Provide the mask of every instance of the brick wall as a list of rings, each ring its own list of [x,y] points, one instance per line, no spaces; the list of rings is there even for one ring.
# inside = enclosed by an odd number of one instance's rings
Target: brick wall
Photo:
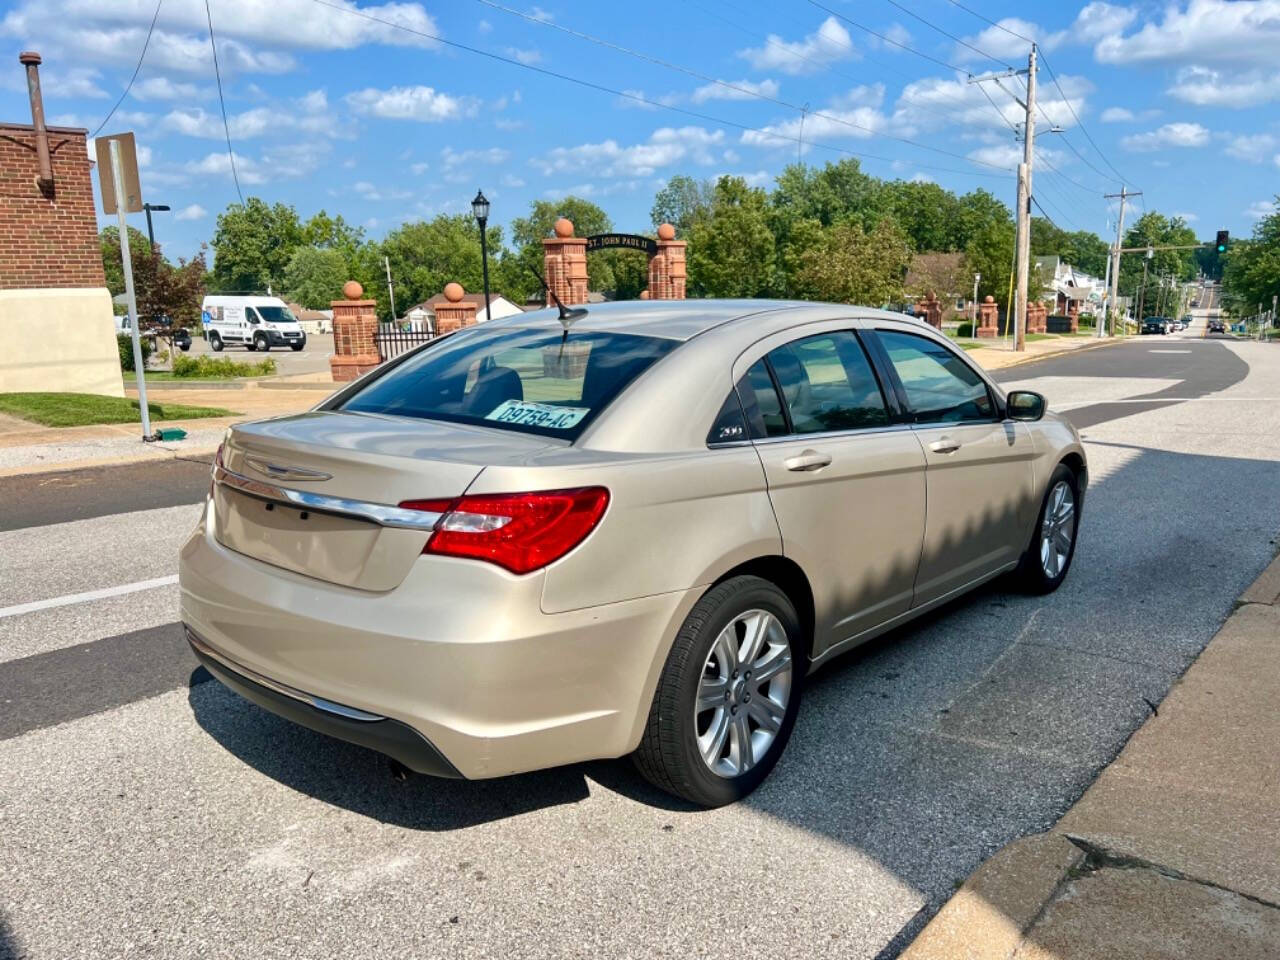
[[[106,287],[97,232],[92,168],[86,150],[86,130],[50,127],[48,133],[54,179],[53,197],[45,198],[37,185],[38,168],[33,130],[30,125],[0,124],[0,289],[68,287]]]

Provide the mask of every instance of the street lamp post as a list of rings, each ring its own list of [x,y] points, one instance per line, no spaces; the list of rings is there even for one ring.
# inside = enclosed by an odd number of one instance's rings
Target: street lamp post
[[[471,203],[472,211],[479,227],[482,252],[482,265],[485,308],[485,321],[490,320],[490,295],[487,248],[486,226],[491,204],[479,189],[476,196]]]
[[[151,248],[154,249],[155,245],[151,211],[166,212],[172,209],[167,205],[153,204],[144,202],[143,206],[145,210],[148,229],[148,237]]]

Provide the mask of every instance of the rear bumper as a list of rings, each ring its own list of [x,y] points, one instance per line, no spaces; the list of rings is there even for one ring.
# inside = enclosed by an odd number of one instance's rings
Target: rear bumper
[[[207,670],[226,686],[247,699],[284,718],[327,735],[378,751],[399,761],[416,772],[445,778],[461,778],[460,774],[426,738],[407,725],[398,721],[334,704],[278,684],[267,684],[249,677],[247,669],[232,662],[187,628],[186,635],[193,652]]]
[[[437,754],[454,776],[478,779],[627,754],[638,745],[658,677],[677,629],[702,591],[692,589],[553,614],[541,612],[542,574],[516,577],[486,563],[429,556],[419,557],[398,587],[381,592],[358,590],[297,574],[229,550],[213,537],[207,511],[180,554],[181,619],[195,636],[222,658],[221,669],[210,668],[220,680],[266,708],[305,725],[388,753],[416,770],[431,765],[417,740],[403,739],[410,732]],[[381,717],[374,728],[341,723],[312,706],[315,698]],[[283,686],[310,699],[283,703],[256,689]]]

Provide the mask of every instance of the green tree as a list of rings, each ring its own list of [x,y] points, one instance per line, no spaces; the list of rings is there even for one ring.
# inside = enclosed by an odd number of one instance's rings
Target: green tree
[[[714,190],[711,215],[695,223],[689,238],[689,282],[694,291],[710,297],[759,297],[768,295],[774,290],[775,239],[767,221],[768,200],[763,190],[749,187],[741,177],[724,176],[719,179]]]
[[[125,291],[123,271],[123,259],[119,239],[119,227],[107,226],[100,232],[99,237],[107,288],[114,297]],[[136,275],[139,269],[139,265],[150,257],[151,247],[147,237],[135,228],[128,227],[131,258],[131,264]]]
[[[868,234],[855,220],[847,220],[824,229],[816,243],[804,251],[796,278],[799,288],[814,299],[835,302],[874,306],[884,305],[902,300],[904,279],[912,258],[911,245],[907,235],[895,221],[885,218]]]
[[[322,209],[303,224],[301,234],[302,243],[309,246],[339,251],[349,263],[353,259],[355,253],[365,240],[364,228],[354,227],[347,223],[341,215],[332,218]]]
[[[279,202],[269,205],[258,197],[251,197],[242,205],[231,205],[218,217],[213,240],[214,256],[211,285],[216,292],[264,292],[268,289],[279,290],[283,283],[285,270],[294,252],[304,241],[303,227],[294,207]]]
[[[1012,213],[1006,205],[985,189],[977,189],[958,198],[959,212],[959,220],[957,225],[956,250],[967,250],[974,239],[980,235],[988,232],[992,224],[1012,224]]]
[[[906,234],[916,252],[953,252],[961,248],[961,203],[954,194],[932,182],[904,181],[892,181],[884,186],[888,209]]]
[[[1249,240],[1233,240],[1224,258],[1223,282],[1225,297],[1237,316],[1248,316],[1257,311],[1259,303],[1265,311],[1271,309],[1272,298],[1280,294],[1280,195],[1276,195],[1276,211],[1258,221]]]
[[[980,300],[990,295],[1003,310],[1007,305],[1013,261],[1015,230],[1012,222],[1007,219],[989,221],[970,237],[965,253],[965,259],[970,271],[981,274],[978,290]]]
[[[282,288],[289,298],[310,309],[327,309],[332,301],[340,297],[343,284],[352,277],[347,258],[338,249],[304,246],[296,249],[285,269]]]
[[[483,291],[481,249],[477,225],[469,214],[441,215],[429,221],[411,221],[388,233],[376,248],[365,247],[363,268],[366,296],[377,298],[379,317],[390,318],[390,306],[381,261],[382,255],[388,258],[395,287],[397,308],[402,314],[411,306],[441,292],[448,282],[459,282],[469,294]],[[491,252],[502,250],[502,232],[500,226],[487,228],[487,242]],[[491,294],[508,293],[495,287],[491,273]]]
[[[1170,277],[1176,280],[1190,280],[1196,275],[1195,257],[1192,250],[1155,250],[1149,259],[1140,253],[1122,255],[1119,285],[1119,295],[1133,297],[1135,306],[1141,304],[1141,317],[1156,315],[1159,306],[1159,287],[1162,277]],[[1170,218],[1156,211],[1148,211],[1125,233],[1123,247],[1151,247],[1177,245],[1187,246],[1197,242],[1194,231],[1179,217]],[[1146,284],[1142,285],[1146,263]]]
[[[512,240],[516,249],[513,260],[503,260],[501,269],[507,289],[523,300],[540,292],[540,285],[534,273],[544,274],[544,249],[541,239],[552,236],[554,222],[563,215],[574,224],[574,235],[579,237],[613,231],[612,221],[601,207],[585,199],[570,195],[555,201],[533,201],[528,217],[516,218],[511,222]],[[620,256],[626,256],[624,251],[608,250],[588,253],[588,274],[592,290],[616,290],[619,286],[614,272]]]
[[[672,177],[656,195],[651,211],[651,222],[655,228],[664,223],[670,223],[676,228],[678,238],[686,236],[692,228],[695,222],[709,215],[715,186],[709,180],[698,180],[685,175],[677,175]]]
[[[136,300],[140,325],[161,317],[168,317],[176,327],[191,327],[199,323],[204,292],[207,267],[203,251],[190,260],[179,259],[176,265],[170,263],[162,256],[158,244],[151,254],[139,260],[135,258],[134,279]]]

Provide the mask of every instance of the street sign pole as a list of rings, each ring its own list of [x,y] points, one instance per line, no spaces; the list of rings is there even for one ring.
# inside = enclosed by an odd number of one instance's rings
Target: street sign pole
[[[112,139],[109,143],[113,182],[115,193],[127,302],[129,312],[132,344],[144,442],[153,439],[149,418],[144,371],[144,361],[141,348],[138,317],[132,269],[126,216],[125,189],[119,140]]]

